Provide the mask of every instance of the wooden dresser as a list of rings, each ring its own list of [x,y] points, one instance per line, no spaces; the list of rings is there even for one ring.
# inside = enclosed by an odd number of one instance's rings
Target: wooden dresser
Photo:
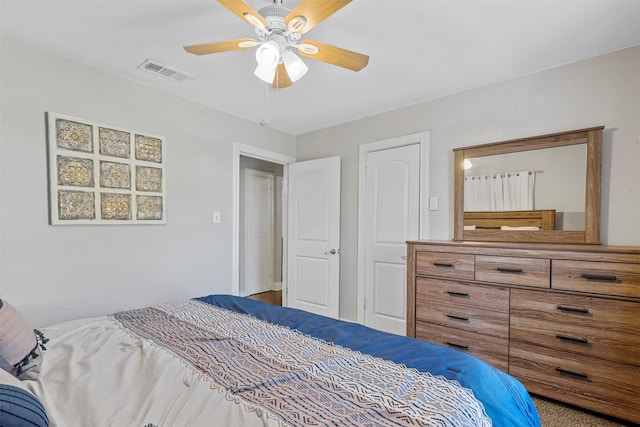
[[[640,422],[640,247],[584,245],[419,241],[408,242],[407,335],[448,346],[473,354],[518,378],[530,392],[634,422]]]

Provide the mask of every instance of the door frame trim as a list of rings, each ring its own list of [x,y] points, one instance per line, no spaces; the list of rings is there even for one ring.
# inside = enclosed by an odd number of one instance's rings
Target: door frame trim
[[[366,244],[365,229],[366,176],[365,170],[367,153],[416,144],[420,145],[420,168],[419,173],[420,177],[419,194],[419,239],[428,239],[430,233],[429,228],[429,212],[428,207],[429,185],[428,167],[429,163],[430,131],[422,132],[359,145],[358,216],[357,269],[357,322],[363,324],[365,320],[365,248]]]
[[[234,141],[233,143],[232,174],[232,248],[232,272],[231,294],[235,295],[239,295],[240,291],[239,276],[240,260],[239,249],[239,231],[240,225],[239,210],[240,188],[240,156],[250,157],[274,163],[283,165],[283,179],[286,184],[288,177],[288,164],[297,161],[295,157],[290,156]],[[286,271],[286,256],[287,252],[286,237],[287,212],[284,208],[282,213],[283,225],[283,270]],[[286,301],[286,279],[283,274],[283,306]],[[286,204],[287,198],[286,187],[283,185],[283,191],[282,202]]]
[[[271,180],[272,187],[269,194],[270,198],[271,207],[270,211],[265,213],[271,216],[272,227],[270,236],[271,252],[274,252],[275,242],[275,207],[274,198],[276,189],[275,180],[276,176],[274,173],[247,167],[244,170],[244,200],[245,208],[243,218],[241,218],[240,225],[244,222],[245,232],[244,244],[245,248],[249,247],[249,242],[252,236],[249,233],[249,221],[253,214],[250,214],[251,210],[247,209],[250,198],[249,183],[249,175],[267,177]],[[263,291],[259,289],[248,289],[245,282],[245,288],[240,290],[240,296],[246,296]],[[271,253],[272,258],[269,267],[271,274],[271,281],[269,290],[273,290],[274,284],[273,277],[275,259]],[[247,262],[247,257],[245,251],[245,259],[239,265],[241,271],[244,266],[245,276],[245,280],[249,273]],[[255,194],[250,195],[255,197]],[[265,255],[263,254],[261,258]]]

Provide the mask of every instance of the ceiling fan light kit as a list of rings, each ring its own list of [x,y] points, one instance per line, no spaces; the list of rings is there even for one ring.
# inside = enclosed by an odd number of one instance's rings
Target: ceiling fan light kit
[[[285,67],[293,83],[303,77],[307,72],[308,68],[304,61],[288,49],[283,53],[282,59]]]
[[[258,63],[253,75],[277,88],[288,87],[307,73],[309,67],[291,49],[298,49],[300,55],[358,72],[368,64],[369,56],[313,41],[299,42],[302,35],[352,1],[353,0],[302,0],[292,11],[283,6],[287,0],[271,0],[270,4],[262,7],[257,11],[242,0],[217,0],[224,6],[239,17],[253,25],[258,39],[246,38],[222,42],[201,44],[183,47],[187,52],[199,55],[246,49],[257,46],[256,59]]]
[[[271,40],[262,44],[256,51],[256,59],[259,65],[275,68],[280,60],[280,46],[277,41]]]
[[[288,48],[284,48],[284,52],[282,52],[282,44],[278,44],[277,40],[271,40],[262,44],[256,51],[256,59],[258,63],[253,75],[268,83],[273,83],[280,64],[284,66],[284,70],[289,76],[291,82],[295,82],[305,75],[308,70],[308,68],[304,62]]]

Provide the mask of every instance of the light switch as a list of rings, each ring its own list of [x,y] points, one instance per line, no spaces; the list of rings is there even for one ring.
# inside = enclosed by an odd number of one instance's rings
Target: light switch
[[[429,210],[433,211],[437,211],[439,208],[439,201],[438,197],[429,197]]]
[[[218,211],[214,211],[213,214],[213,223],[220,223],[221,221],[221,213]]]

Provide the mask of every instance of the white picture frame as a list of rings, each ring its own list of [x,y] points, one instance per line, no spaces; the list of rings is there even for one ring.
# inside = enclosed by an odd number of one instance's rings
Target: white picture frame
[[[167,224],[166,171],[166,142],[164,137],[134,130],[121,128],[52,112],[47,112],[47,136],[49,183],[49,221],[51,225],[88,224]]]

